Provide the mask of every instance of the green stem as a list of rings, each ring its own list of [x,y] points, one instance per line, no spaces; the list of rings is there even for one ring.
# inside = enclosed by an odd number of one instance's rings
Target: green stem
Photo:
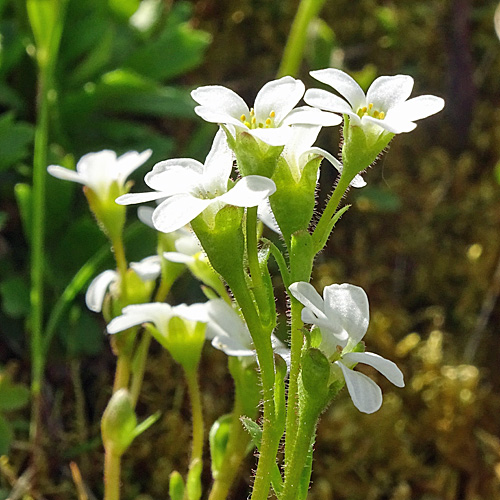
[[[186,378],[191,404],[192,422],[193,436],[191,458],[190,462],[191,464],[197,460],[202,460],[204,433],[204,425],[200,389],[198,381],[197,371],[196,369],[192,371],[185,371]]]
[[[303,56],[307,38],[307,30],[310,23],[319,13],[326,0],[302,0],[297,11],[284,52],[278,73],[278,77],[289,75],[293,76],[297,75]]]
[[[289,458],[293,452],[298,428],[298,411],[298,382],[300,370],[300,359],[303,342],[303,335],[302,331],[303,325],[301,318],[302,305],[290,294],[291,310],[291,337],[290,348],[291,352],[290,371],[288,387],[288,394],[286,420],[285,447],[285,474],[291,463]]]
[[[274,356],[271,341],[271,331],[266,331],[262,326],[251,295],[244,281],[230,284],[234,295],[241,308],[253,340],[259,362],[261,373],[263,400],[263,426],[260,453],[251,500],[266,500],[268,496],[270,485],[271,468],[275,464],[277,451],[282,432],[274,427],[275,418],[274,387],[275,376],[274,367]]]
[[[290,462],[290,466],[287,470],[285,478],[283,491],[280,500],[296,500],[301,479],[307,460],[312,441],[315,435],[316,426],[319,416],[319,412],[313,411],[309,411],[302,415],[299,421],[300,433],[298,433]]]
[[[261,274],[258,256],[257,225],[257,207],[247,208],[246,229],[247,255],[251,278],[252,278],[253,291],[259,310],[261,321],[265,322],[270,319],[270,313],[264,285]]]
[[[118,271],[121,279],[121,298],[123,303],[126,304],[128,296],[127,285],[127,272],[128,266],[122,237],[121,236],[112,240],[112,247],[116,262]]]
[[[332,218],[334,215],[342,198],[348,189],[352,178],[342,175],[341,175],[338,183],[334,190],[320,219],[313,233],[314,250],[317,252],[321,251],[329,235],[327,234],[331,229],[330,225]]]
[[[41,39],[37,39],[38,84],[37,107],[37,120],[34,143],[33,183],[31,213],[31,251],[30,274],[31,280],[30,301],[31,305],[30,324],[30,350],[32,362],[31,376],[32,412],[30,427],[30,436],[33,446],[35,466],[39,466],[39,445],[41,417],[41,393],[46,355],[44,348],[43,320],[44,270],[45,211],[47,154],[48,150],[51,101],[49,96],[53,92],[55,69],[61,36],[64,24],[66,1],[62,1],[57,5],[58,9],[56,20],[53,25],[46,28],[50,33],[44,33],[43,47]],[[28,13],[35,37],[40,36],[39,25],[35,27],[39,19],[37,9],[28,8]]]
[[[105,453],[104,480],[105,493],[104,491],[104,500],[120,500],[120,485],[121,463],[121,456],[106,448]]]

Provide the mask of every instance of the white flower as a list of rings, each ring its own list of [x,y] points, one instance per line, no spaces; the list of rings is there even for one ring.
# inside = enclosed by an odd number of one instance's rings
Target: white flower
[[[326,150],[313,146],[321,129],[321,126],[303,125],[295,125],[291,127],[291,135],[283,150],[282,155],[289,167],[296,182],[300,180],[305,165],[315,157],[321,156],[325,158],[341,173],[343,168],[340,162]],[[361,176],[357,175],[351,183],[351,186],[358,188],[367,185]]]
[[[408,100],[413,88],[414,81],[412,77],[407,75],[383,76],[376,79],[371,85],[366,95],[356,81],[341,70],[331,68],[309,72],[315,79],[332,87],[342,95],[346,100],[324,90],[318,89],[309,89],[306,93],[304,99],[310,105],[329,111],[348,115],[353,126],[361,126],[365,128],[374,128],[382,132],[380,128],[394,134],[412,131],[416,126],[415,121],[432,115],[442,110],[444,106],[444,99],[431,95],[423,95]]]
[[[233,308],[222,299],[212,299],[206,303],[206,308],[208,319],[206,334],[207,338],[212,340],[212,346],[222,351],[229,356],[247,357],[256,355],[252,340],[251,335],[246,324]],[[290,360],[290,350],[276,337],[273,334],[271,340],[274,352],[282,357],[289,366]]]
[[[288,76],[269,82],[263,86],[256,96],[254,107],[250,109],[242,98],[233,91],[222,86],[203,86],[191,92],[193,99],[200,105],[195,108],[195,112],[208,122],[224,124],[230,129],[234,136],[243,131],[271,146],[281,146],[285,144],[289,135],[289,125],[300,123],[327,126],[339,125],[341,119],[335,118],[314,108],[304,107],[294,108],[304,94],[305,87],[302,82]]]
[[[275,183],[269,179],[256,175],[251,175],[244,177],[228,190],[228,183],[233,164],[233,154],[229,147],[224,133],[220,130],[215,137],[212,148],[207,157],[204,165],[193,159],[176,159],[160,162],[146,175],[145,181],[155,192],[147,193],[127,194],[119,197],[116,202],[123,205],[146,202],[157,199],[166,198],[153,212],[153,222],[157,230],[167,233],[179,229],[190,222],[210,206],[216,212],[226,204],[242,207],[254,207],[275,192]]]
[[[144,323],[151,323],[155,325],[158,331],[163,334],[168,331],[168,326],[171,318],[176,317],[180,317],[188,321],[206,323],[208,320],[204,304],[193,304],[191,305],[181,304],[177,306],[171,306],[165,303],[147,303],[143,304],[130,305],[123,308],[122,315],[115,318],[107,325],[107,330],[109,334],[114,334]]]
[[[376,354],[367,352],[352,352],[365,335],[369,322],[369,307],[367,295],[362,288],[348,284],[339,285],[335,284],[325,287],[322,298],[309,283],[298,282],[291,285],[289,289],[292,295],[305,306],[302,312],[302,320],[306,323],[317,325],[321,329],[322,339],[319,348],[329,360],[334,360],[334,367],[340,368],[354,405],[361,411],[365,413],[372,413],[378,410],[382,403],[382,393],[378,385],[365,375],[352,369],[358,363],[362,363],[372,366],[394,384],[399,387],[404,387],[403,375],[396,364]]]
[[[124,185],[126,180],[131,173],[148,160],[152,153],[149,149],[139,153],[135,151],[130,151],[117,158],[116,153],[110,150],[104,150],[99,152],[86,154],[78,161],[75,171],[56,165],[50,165],[47,169],[50,174],[58,178],[75,182],[85,185],[95,192],[99,199],[104,200],[108,198],[110,188],[113,183],[117,183],[119,190],[123,192]]]
[[[93,279],[87,290],[85,298],[86,304],[89,309],[94,312],[101,312],[105,296],[108,289],[119,280],[119,274],[114,270],[106,270]],[[161,274],[161,268],[160,257],[156,255],[145,258],[138,263],[132,262],[130,266],[143,282],[153,281]]]

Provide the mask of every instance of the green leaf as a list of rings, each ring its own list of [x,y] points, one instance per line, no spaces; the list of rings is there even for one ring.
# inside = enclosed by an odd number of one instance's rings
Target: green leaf
[[[0,116],[0,171],[8,168],[29,156],[34,136],[34,129],[30,124],[23,122],[16,122],[13,113],[9,112]]]
[[[22,225],[25,236],[29,243],[31,239],[31,211],[32,213],[31,205],[32,191],[30,185],[23,183],[19,183],[14,186],[14,191],[16,199],[18,205],[21,218]]]
[[[30,310],[30,294],[28,285],[21,277],[13,277],[0,282],[0,294],[2,298],[2,308],[5,314],[13,318],[21,318],[27,316]]]
[[[168,23],[157,40],[152,40],[146,45],[139,48],[125,61],[124,66],[144,75],[159,81],[166,81],[182,74],[201,64],[206,49],[211,41],[209,33],[193,29],[187,22],[176,25]]]
[[[13,437],[13,431],[8,421],[0,414],[0,455],[7,455],[9,452],[10,445],[12,441]]]
[[[104,110],[143,114],[154,116],[194,117],[194,103],[188,91],[172,87],[161,87],[155,82],[129,70],[120,69],[105,74],[95,89],[95,97],[97,105]]]
[[[4,373],[0,375],[0,411],[13,411],[28,405],[30,394],[29,388],[21,384],[16,384],[12,383],[8,375]]]

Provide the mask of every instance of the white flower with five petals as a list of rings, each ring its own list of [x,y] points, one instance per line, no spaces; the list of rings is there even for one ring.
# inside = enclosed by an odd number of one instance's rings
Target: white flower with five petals
[[[354,79],[341,70],[330,68],[310,72],[311,76],[323,83],[330,86],[342,95],[345,99],[321,89],[308,89],[303,99],[310,105],[327,111],[349,115],[351,126],[358,126],[383,132],[383,130],[395,134],[413,131],[416,126],[414,122],[432,115],[442,110],[444,106],[444,99],[431,95],[424,95],[408,99],[412,91],[414,82],[413,78],[407,75],[381,76],[372,83],[366,94]]]
[[[352,352],[365,335],[369,322],[369,307],[367,295],[362,288],[348,284],[339,285],[335,284],[325,287],[322,297],[317,293],[313,286],[305,282],[296,282],[289,287],[290,293],[305,306],[302,312],[302,319],[305,323],[317,325],[320,329],[322,338],[319,348],[333,363],[332,368],[340,371],[346,383],[347,388],[354,404],[359,410],[365,413],[372,413],[378,410],[382,403],[382,395],[380,387],[367,376],[352,369],[358,362],[372,366],[394,384],[399,387],[404,387],[403,375],[396,364],[376,354],[368,352]]]
[[[216,212],[226,204],[242,207],[254,207],[275,192],[275,185],[272,180],[256,175],[250,175],[242,178],[232,187],[228,189],[229,178],[233,165],[233,154],[227,144],[227,140],[223,131],[219,130],[204,164],[192,159],[171,159],[159,163],[145,176],[145,183],[156,192],[128,194],[118,197],[116,203],[124,205],[139,203],[165,198],[154,211],[152,219],[155,227],[160,231],[167,233],[180,229],[210,207]]]
[[[139,153],[135,151],[130,151],[117,158],[115,151],[107,150],[86,154],[78,161],[75,171],[56,165],[50,165],[46,170],[54,177],[79,183],[84,185],[94,191],[98,198],[102,200],[107,200],[111,186],[115,182],[118,186],[119,191],[123,192],[126,180],[130,174],[147,161],[153,152],[149,149]]]
[[[199,105],[195,108],[195,112],[206,121],[225,125],[231,130],[233,137],[242,132],[247,133],[271,146],[283,146],[287,141],[290,134],[289,126],[295,124],[307,124],[323,126],[330,126],[337,125],[341,122],[340,118],[308,106],[294,108],[304,94],[305,88],[304,83],[289,76],[285,77],[269,82],[263,86],[256,96],[254,107],[250,109],[243,99],[233,91],[222,86],[206,86],[195,89],[191,94],[193,98]]]

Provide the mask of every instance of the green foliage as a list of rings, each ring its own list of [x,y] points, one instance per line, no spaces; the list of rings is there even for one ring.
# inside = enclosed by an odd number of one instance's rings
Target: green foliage
[[[14,435],[13,425],[4,412],[10,412],[21,409],[27,405],[29,401],[30,393],[29,389],[25,386],[21,384],[17,384],[13,383],[8,372],[4,371],[0,374],[0,455],[5,455],[9,453],[9,449]]]
[[[5,226],[13,223],[11,206],[14,186],[23,235],[18,225],[13,241],[23,237],[29,244],[31,237],[31,150],[34,134],[32,121],[36,113],[37,73],[33,58],[42,66],[48,63],[49,46],[55,38],[56,19],[66,7],[65,20],[56,68],[54,87],[50,92],[50,162],[73,169],[78,158],[87,152],[113,148],[120,154],[128,150],[153,149],[153,161],[166,158],[173,153],[177,140],[162,128],[165,118],[188,121],[194,117],[192,101],[186,88],[171,81],[200,65],[210,41],[208,33],[191,27],[192,7],[189,2],[178,2],[170,6],[163,2],[130,0],[122,2],[93,0],[82,2],[57,0],[29,1],[27,5],[28,22],[12,0],[2,2],[0,66],[0,209]],[[83,262],[91,258],[106,240],[96,226],[81,194],[81,186],[48,177],[46,189],[46,308],[48,314],[54,302],[79,270]],[[0,320],[4,315],[19,320],[29,313],[27,264],[28,252],[14,253],[10,249],[0,257],[0,293],[2,297]],[[79,328],[61,329],[56,337],[71,355],[97,354],[102,343],[96,334],[98,328],[79,307]],[[138,254],[138,259],[154,252],[154,243],[145,226],[139,238],[144,243]],[[82,330],[88,329],[88,344],[81,340]],[[80,280],[78,285],[81,289],[89,282]],[[22,321],[11,326],[22,329]],[[58,314],[57,323],[66,316]]]

